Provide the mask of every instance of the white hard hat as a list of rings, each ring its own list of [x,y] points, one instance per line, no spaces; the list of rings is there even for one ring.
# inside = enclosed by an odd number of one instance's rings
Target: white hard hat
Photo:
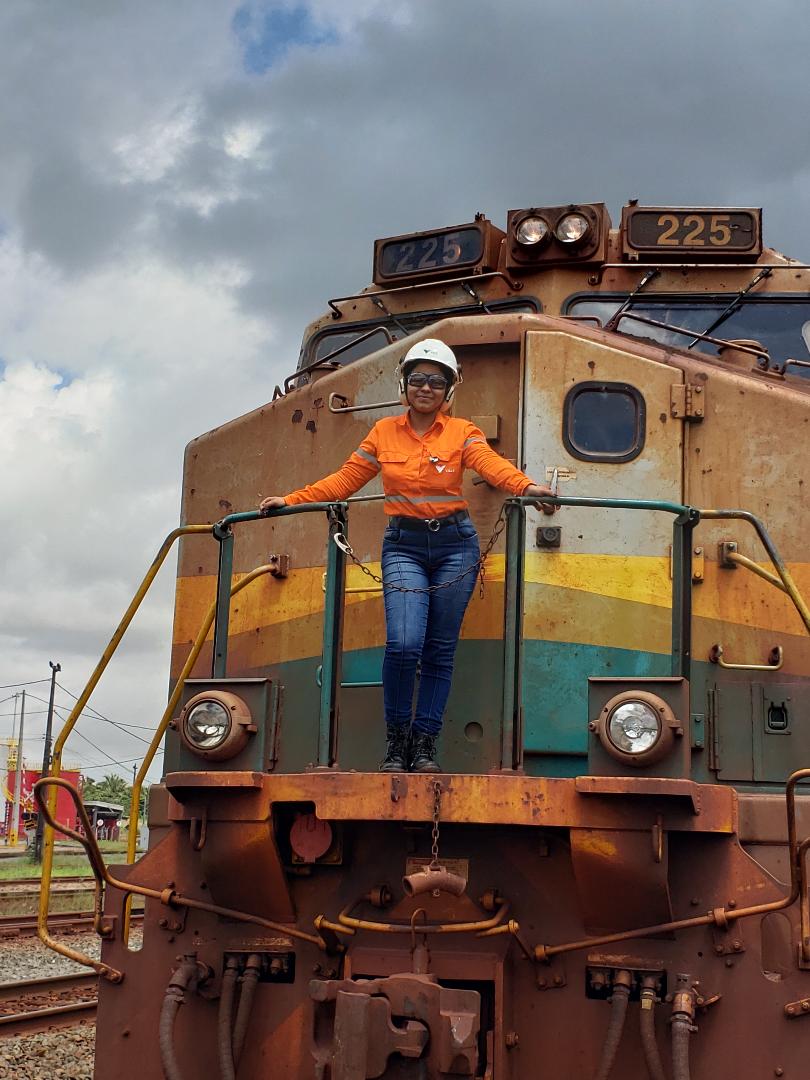
[[[405,373],[407,368],[412,364],[420,362],[431,362],[439,365],[448,370],[455,382],[459,380],[459,370],[457,361],[454,353],[445,343],[437,339],[425,339],[413,345],[405,355],[399,366],[401,372]]]

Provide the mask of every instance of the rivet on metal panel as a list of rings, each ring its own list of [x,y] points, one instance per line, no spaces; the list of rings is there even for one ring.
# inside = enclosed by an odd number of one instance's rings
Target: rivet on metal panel
[[[698,584],[703,582],[705,575],[705,557],[703,547],[698,546],[693,549],[692,562],[692,580],[693,584]]]

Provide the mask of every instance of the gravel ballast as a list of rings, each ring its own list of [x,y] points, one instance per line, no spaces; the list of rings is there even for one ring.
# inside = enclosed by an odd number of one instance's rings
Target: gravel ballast
[[[0,1040],[0,1080],[92,1080],[95,1042],[95,1024],[86,1022],[79,1026],[59,1029],[52,1032]],[[88,969],[46,948],[36,937],[0,941],[0,983],[64,974],[74,974]],[[95,958],[100,956],[100,941],[95,933],[63,935],[64,943]],[[141,927],[133,928],[133,939],[139,939]]]

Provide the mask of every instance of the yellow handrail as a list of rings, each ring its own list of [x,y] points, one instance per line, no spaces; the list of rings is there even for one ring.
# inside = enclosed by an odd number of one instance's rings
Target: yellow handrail
[[[165,710],[146,753],[131,789],[131,801],[127,850],[127,863],[134,864],[137,845],[137,828],[140,797],[143,782],[167,729],[179,701],[185,681],[189,676],[201,651],[214,620],[217,604],[215,600],[210,607],[185,663],[176,681]],[[274,572],[277,568],[275,564],[265,564],[251,571],[232,586],[230,592],[231,598],[262,575]],[[132,898],[128,896],[125,908],[123,935],[124,942],[128,944]]]
[[[54,778],[60,775],[63,748],[78,719],[136,613],[142,601],[175,541],[182,536],[193,534],[211,534],[212,525],[186,525],[173,530],[164,540],[160,548],[81,694],[78,698],[55,742],[49,775]],[[109,978],[112,970],[82,953],[71,949],[50,936],[47,925],[54,852],[54,830],[46,820],[43,836],[43,857],[38,916],[38,935],[45,945],[64,956],[90,967]],[[48,807],[51,817],[55,816],[57,793],[56,787],[52,786],[48,792]]]

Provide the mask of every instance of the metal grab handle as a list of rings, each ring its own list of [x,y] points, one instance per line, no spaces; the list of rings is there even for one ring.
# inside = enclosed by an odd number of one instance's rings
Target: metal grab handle
[[[329,394],[328,403],[329,412],[336,413],[351,413],[379,409],[396,407],[401,404],[400,399],[376,403],[361,405],[353,405],[349,404],[349,399],[337,392],[333,392]],[[335,406],[335,402],[343,402],[346,404]]]
[[[783,649],[781,645],[774,646],[771,650],[766,664],[743,664],[726,662],[723,658],[724,652],[723,647],[720,643],[713,645],[709,653],[709,660],[723,668],[737,670],[775,671],[782,668],[784,661]]]

